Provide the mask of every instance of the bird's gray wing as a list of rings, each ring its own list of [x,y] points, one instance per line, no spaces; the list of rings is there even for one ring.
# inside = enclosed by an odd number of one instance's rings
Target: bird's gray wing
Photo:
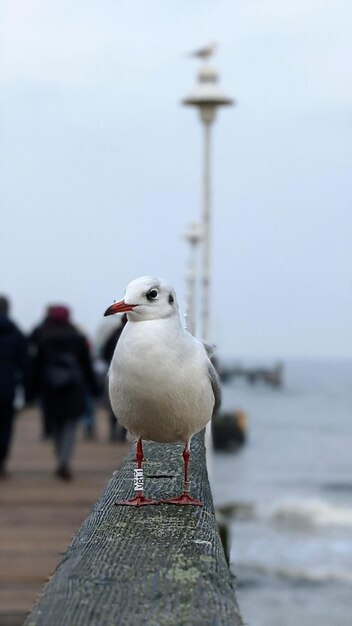
[[[217,373],[213,365],[209,362],[207,367],[210,380],[214,396],[215,401],[213,411],[213,415],[219,410],[221,403],[221,392],[220,381]]]

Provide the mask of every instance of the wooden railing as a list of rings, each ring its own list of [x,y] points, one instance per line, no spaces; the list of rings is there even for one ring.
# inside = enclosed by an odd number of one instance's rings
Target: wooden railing
[[[64,557],[46,586],[26,621],[24,626],[221,626],[240,626],[242,622],[235,596],[233,579],[226,562],[217,527],[206,467],[203,433],[193,438],[190,469],[192,495],[204,501],[204,507],[180,506],[165,504],[137,508],[133,507],[114,506],[115,500],[133,496],[134,446],[121,468],[116,472],[89,516],[78,531]],[[164,445],[144,441],[145,495],[156,499],[179,494],[182,488],[182,445]]]

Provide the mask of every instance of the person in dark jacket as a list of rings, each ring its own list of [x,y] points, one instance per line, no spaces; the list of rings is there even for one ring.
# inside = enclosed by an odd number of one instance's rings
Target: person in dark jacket
[[[119,326],[113,330],[106,340],[101,349],[101,357],[109,367],[118,341],[127,322],[127,314],[124,314],[121,318]],[[110,441],[126,441],[127,435],[127,430],[119,424],[117,419],[112,410],[109,398],[107,397],[109,411],[110,429]]]
[[[6,297],[0,295],[0,476],[6,476],[6,470],[5,464],[8,457],[11,441],[13,429],[14,411],[14,403],[17,385],[24,384],[26,368],[26,341],[24,336],[15,324],[8,318],[9,308],[9,303]]]
[[[70,466],[75,440],[77,421],[85,413],[87,388],[93,396],[97,396],[99,391],[91,361],[86,337],[71,323],[69,309],[65,306],[54,305],[48,308],[47,315],[44,321],[33,332],[30,338],[30,393],[32,397],[39,396],[46,423],[51,427],[57,456],[58,464],[56,473],[58,477],[68,480],[72,477]]]

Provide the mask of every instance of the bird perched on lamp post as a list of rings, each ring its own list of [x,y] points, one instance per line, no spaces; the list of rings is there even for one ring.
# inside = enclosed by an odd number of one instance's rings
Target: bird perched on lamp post
[[[106,310],[105,315],[126,312],[128,320],[114,352],[109,371],[109,394],[112,407],[121,424],[137,438],[136,465],[134,480],[135,497],[130,500],[117,501],[117,505],[138,506],[161,503],[147,498],[144,494],[142,438],[161,443],[183,442],[184,486],[181,495],[161,502],[181,505],[203,505],[191,495],[188,469],[190,454],[190,443],[192,436],[204,428],[220,404],[220,389],[217,374],[207,355],[204,345],[193,337],[181,324],[175,292],[166,282],[159,278],[146,276],[133,280],[128,286],[123,300],[114,303]]]
[[[205,46],[189,53],[187,54],[190,56],[198,58],[204,60],[204,61],[208,59],[215,53],[218,46],[217,42],[213,42],[207,46]]]

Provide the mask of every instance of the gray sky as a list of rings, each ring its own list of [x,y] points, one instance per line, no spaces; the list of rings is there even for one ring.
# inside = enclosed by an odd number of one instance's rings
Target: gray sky
[[[214,63],[220,72],[222,88],[237,100],[237,107],[221,111],[214,129],[213,338],[222,353],[245,357],[326,356],[351,356],[352,318],[351,110],[352,4],[347,0],[157,0],[120,1],[106,0],[2,0],[1,7],[0,199],[1,203],[0,255],[0,292],[8,293],[13,301],[13,315],[26,331],[38,321],[47,302],[60,301],[71,303],[77,321],[92,334],[101,323],[103,312],[113,299],[120,299],[128,281],[142,274],[159,274],[174,284],[182,305],[187,248],[182,238],[187,224],[200,216],[200,185],[201,129],[195,112],[178,104],[193,86],[199,65],[183,53],[217,39],[220,45]]]

